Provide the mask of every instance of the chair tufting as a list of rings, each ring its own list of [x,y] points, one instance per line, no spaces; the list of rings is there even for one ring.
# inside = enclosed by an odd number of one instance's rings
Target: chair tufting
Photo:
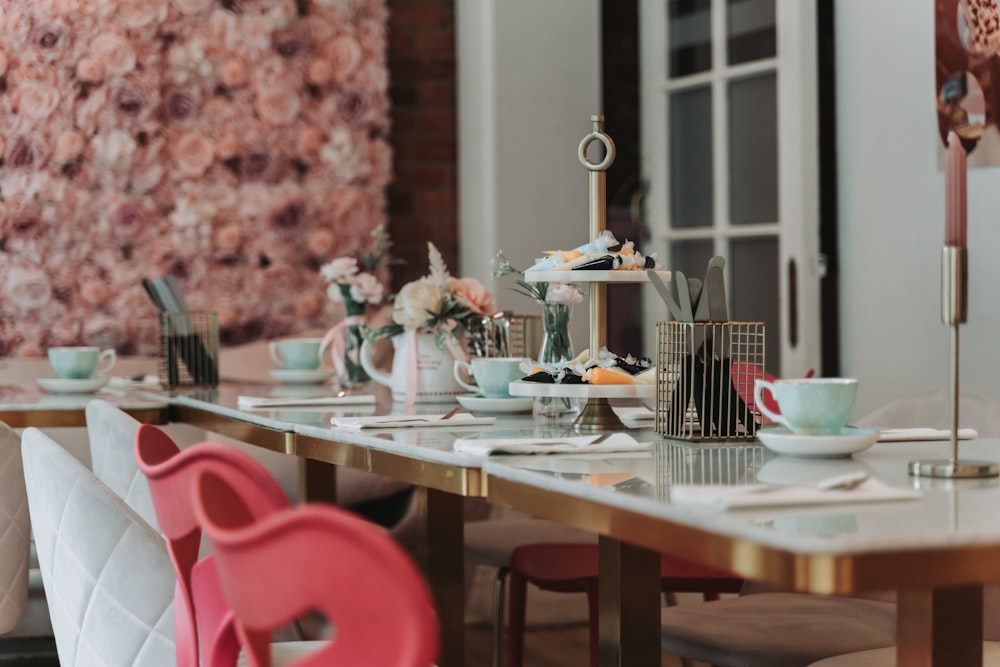
[[[162,536],[63,448],[38,429],[27,428],[22,437],[22,453],[31,524],[62,667],[81,665],[104,667],[173,667],[175,660],[173,633],[173,572]]]
[[[6,634],[19,624],[27,605],[30,550],[30,524],[20,448],[20,438],[16,432],[0,421],[0,634]]]
[[[86,407],[86,423],[94,474],[129,505],[151,526],[158,530],[158,524],[147,480],[136,464],[133,445],[140,423],[122,410],[108,402],[100,399],[89,401]]]

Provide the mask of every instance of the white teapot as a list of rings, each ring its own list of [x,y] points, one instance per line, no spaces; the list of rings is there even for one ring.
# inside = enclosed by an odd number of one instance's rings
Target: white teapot
[[[372,342],[366,339],[363,343],[360,352],[360,363],[371,379],[392,389],[393,402],[437,403],[454,402],[456,395],[467,392],[455,380],[453,372],[454,357],[447,347],[438,348],[433,332],[409,331],[392,338],[394,353],[391,373],[385,373],[374,366]]]

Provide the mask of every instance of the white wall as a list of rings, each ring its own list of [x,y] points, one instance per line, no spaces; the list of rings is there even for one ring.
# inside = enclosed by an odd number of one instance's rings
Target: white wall
[[[940,255],[944,231],[944,189],[934,102],[934,0],[839,0],[836,5],[836,46],[841,275],[842,373],[861,378],[856,414],[860,415],[894,398],[918,392],[949,389],[949,329],[940,319]],[[996,213],[1000,208],[1000,168],[971,169],[968,180],[969,260],[969,322],[960,327],[962,389],[1000,397],[1000,300],[995,286],[1000,284],[1000,228]]]
[[[510,292],[514,280],[507,278],[493,282],[490,275],[496,251],[502,250],[516,267],[527,268],[544,250],[574,247],[588,241],[588,173],[577,160],[577,146],[591,128],[590,115],[600,112],[599,0],[463,0],[457,2],[459,91],[460,274],[477,277],[494,290],[501,307],[525,314],[539,314],[539,306]],[[587,305],[580,305],[574,315],[572,335],[578,353],[587,345]]]

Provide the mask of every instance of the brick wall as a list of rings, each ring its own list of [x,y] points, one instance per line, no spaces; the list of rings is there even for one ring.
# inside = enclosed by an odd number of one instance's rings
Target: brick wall
[[[390,86],[395,179],[389,190],[389,229],[394,242],[394,255],[403,262],[393,268],[392,291],[427,272],[426,241],[434,241],[454,275],[459,275],[458,256],[457,130],[455,13],[454,0],[387,0],[390,12],[388,61],[391,79]]]

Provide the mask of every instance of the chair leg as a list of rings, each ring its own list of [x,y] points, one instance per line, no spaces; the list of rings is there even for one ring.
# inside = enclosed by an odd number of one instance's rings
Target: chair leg
[[[588,627],[589,649],[589,667],[599,667],[599,597],[597,584],[586,586],[586,593],[588,605]]]
[[[522,667],[523,662],[526,606],[527,581],[519,572],[512,570],[509,574],[507,648],[507,667]]]
[[[509,570],[507,566],[497,568],[494,584],[492,627],[492,667],[503,667],[503,644],[504,616],[506,581]]]

